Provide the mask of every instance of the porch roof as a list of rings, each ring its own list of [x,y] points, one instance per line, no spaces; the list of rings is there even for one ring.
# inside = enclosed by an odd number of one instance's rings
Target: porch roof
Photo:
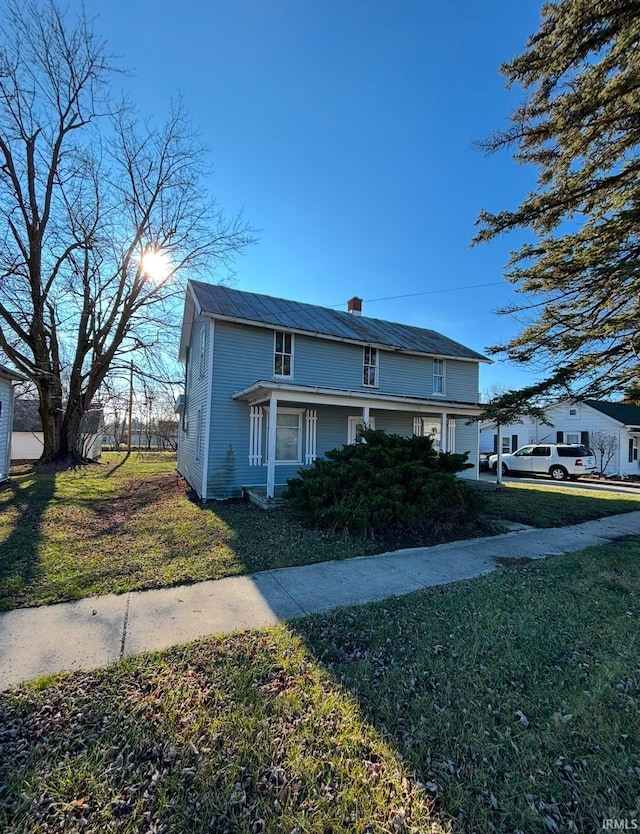
[[[424,398],[377,392],[324,387],[309,386],[292,383],[269,380],[259,380],[246,388],[233,394],[233,399],[246,402],[252,405],[265,404],[274,393],[279,401],[305,403],[319,405],[332,405],[350,407],[365,407],[399,411],[411,411],[415,413],[447,413],[470,417],[478,415],[482,410],[476,404],[436,398]]]

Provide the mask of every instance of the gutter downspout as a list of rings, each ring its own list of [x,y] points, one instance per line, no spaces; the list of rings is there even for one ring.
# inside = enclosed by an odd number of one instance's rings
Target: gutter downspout
[[[503,453],[502,448],[502,423],[497,423],[497,463],[496,467],[497,483],[501,487],[503,483],[502,458]]]

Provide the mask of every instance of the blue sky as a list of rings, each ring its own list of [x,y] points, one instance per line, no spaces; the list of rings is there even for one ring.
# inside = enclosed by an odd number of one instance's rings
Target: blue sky
[[[540,3],[535,0],[459,0],[453,4],[426,0],[212,0],[179,4],[165,0],[85,0],[85,8],[121,65],[133,71],[123,85],[141,112],[162,120],[175,93],[181,93],[190,116],[210,149],[213,173],[204,185],[231,214],[240,210],[259,233],[260,242],[237,261],[235,287],[340,308],[352,294],[364,298],[363,314],[435,329],[479,351],[518,332],[520,324],[492,312],[517,298],[501,276],[509,253],[520,241],[512,237],[470,249],[478,211],[514,208],[535,182],[535,171],[517,166],[506,153],[488,158],[471,145],[505,124],[519,94],[506,91],[499,64],[519,53],[539,23]],[[516,387],[532,380],[532,375],[499,362],[481,370],[481,388],[497,384]]]

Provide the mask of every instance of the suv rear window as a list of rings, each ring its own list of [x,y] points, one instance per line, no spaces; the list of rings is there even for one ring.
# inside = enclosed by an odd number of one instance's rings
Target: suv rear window
[[[558,457],[575,457],[588,456],[592,453],[586,447],[582,446],[563,446],[565,447],[557,446]]]

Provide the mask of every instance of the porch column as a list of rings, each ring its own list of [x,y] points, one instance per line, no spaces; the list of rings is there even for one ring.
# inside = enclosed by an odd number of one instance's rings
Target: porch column
[[[275,489],[275,468],[276,446],[277,413],[278,401],[276,395],[271,392],[269,403],[269,431],[267,441],[267,498],[273,498]]]
[[[364,427],[368,429],[369,428],[370,414],[370,407],[368,406],[363,406],[363,423]]]
[[[447,413],[443,412],[441,415],[440,445],[441,452],[448,452],[448,426]]]
[[[497,484],[501,486],[503,481],[502,464],[502,425],[499,421],[497,424],[497,459],[496,468],[497,480]]]

